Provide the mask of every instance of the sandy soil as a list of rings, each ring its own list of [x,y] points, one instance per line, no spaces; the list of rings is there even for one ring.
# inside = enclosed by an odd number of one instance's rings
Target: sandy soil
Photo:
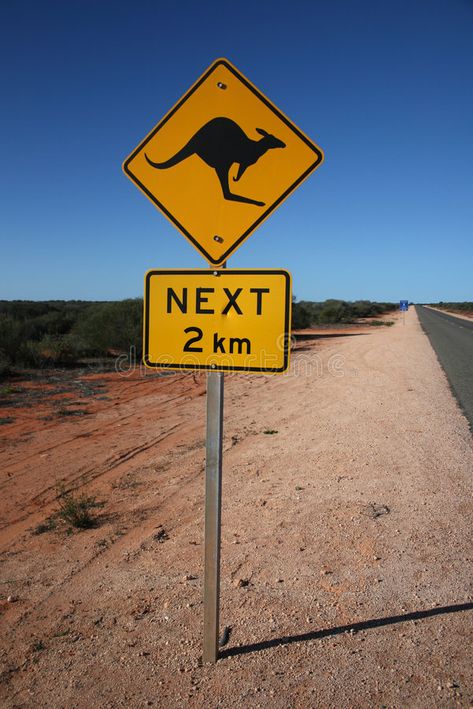
[[[201,666],[205,375],[183,374],[160,377],[136,371],[127,377],[110,374],[63,378],[44,383],[12,382],[21,391],[4,394],[0,420],[15,419],[1,426],[1,479],[0,586],[2,679],[0,705],[11,708],[178,707],[473,707],[472,440],[468,425],[452,396],[438,363],[412,309],[392,327],[312,333],[297,342],[289,374],[281,376],[242,375],[226,377],[221,602],[221,623],[229,638],[216,665]],[[97,528],[70,533],[65,525],[39,535],[33,531],[57,509],[57,487],[60,483],[101,500]]]

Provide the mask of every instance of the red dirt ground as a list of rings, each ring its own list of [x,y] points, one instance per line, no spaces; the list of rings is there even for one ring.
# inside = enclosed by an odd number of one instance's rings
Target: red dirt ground
[[[228,641],[216,666],[202,666],[202,547],[206,377],[202,374],[158,374],[141,371],[95,374],[52,372],[38,380],[23,378],[1,386],[0,425],[1,462],[0,579],[2,706],[12,708],[177,707],[471,707],[473,699],[472,497],[473,447],[470,433],[415,314],[412,310],[392,327],[368,327],[306,332],[294,348],[290,373],[282,376],[226,376],[222,553],[221,628],[228,627]],[[77,532],[63,523],[41,534],[41,525],[57,511],[59,485],[79,496],[84,493],[101,502],[95,527]]]

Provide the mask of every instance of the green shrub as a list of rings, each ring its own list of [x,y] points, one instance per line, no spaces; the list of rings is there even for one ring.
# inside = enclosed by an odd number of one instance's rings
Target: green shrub
[[[23,340],[23,330],[21,322],[8,315],[0,313],[0,347],[4,360],[11,363],[15,362],[16,360],[19,349]]]
[[[382,314],[396,309],[396,305],[392,303],[375,302],[363,300],[352,302],[334,299],[330,299],[322,302],[301,301],[295,305],[304,312],[311,325],[326,324],[346,324],[355,322],[360,318],[371,317]]]
[[[74,328],[73,333],[81,339],[91,354],[105,355],[112,351],[129,352],[131,347],[136,347],[137,356],[141,356],[142,324],[142,316],[143,304],[141,299],[130,299],[122,301],[100,304],[96,304],[84,313]]]
[[[43,302],[21,301],[0,301],[0,373],[13,365],[31,366],[38,367],[47,364],[70,363],[76,361],[84,352],[85,348],[82,339],[71,332],[80,316],[98,304],[84,301],[51,301]]]
[[[33,530],[33,535],[39,535],[47,532],[56,529],[57,525],[56,518],[53,516],[47,519],[43,522],[37,525]]]
[[[0,349],[0,380],[5,377],[10,373],[11,369],[11,363],[4,353]]]
[[[306,328],[311,326],[311,317],[309,312],[307,308],[302,304],[297,302],[293,298],[292,309],[292,329],[301,329]]]
[[[469,301],[459,302],[445,302],[441,301],[438,303],[431,303],[430,306],[446,310],[473,312],[473,302]]]
[[[60,508],[55,515],[73,528],[82,529],[88,529],[96,526],[97,521],[92,512],[93,509],[101,506],[94,498],[83,495],[77,498],[70,493],[64,492],[62,488],[59,491]]]

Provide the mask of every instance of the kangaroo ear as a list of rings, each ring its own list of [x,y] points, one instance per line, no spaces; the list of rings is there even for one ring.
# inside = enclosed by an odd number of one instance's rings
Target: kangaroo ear
[[[266,130],[260,128],[256,128],[256,130],[260,135],[265,136],[269,136],[270,134],[265,131]]]

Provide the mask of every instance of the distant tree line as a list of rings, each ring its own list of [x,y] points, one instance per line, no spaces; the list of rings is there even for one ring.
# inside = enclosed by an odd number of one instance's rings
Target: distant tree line
[[[42,367],[50,365],[72,365],[91,358],[116,356],[134,347],[137,359],[141,358],[142,344],[142,319],[143,301],[139,298],[110,302],[70,301],[0,301],[0,375],[7,373],[13,367]],[[379,315],[395,308],[394,304],[365,301],[348,302],[340,300],[328,300],[323,302],[293,301],[293,328],[298,329],[318,324],[351,323],[359,318]]]
[[[362,318],[375,317],[391,311],[397,307],[394,303],[374,302],[366,300],[362,300],[351,302],[333,299],[329,299],[322,302],[301,301],[297,302],[294,299],[292,313],[292,325],[293,329],[299,329],[322,324],[336,324],[353,323]]]
[[[437,303],[430,303],[429,305],[436,308],[455,311],[473,312],[473,302],[469,301],[461,302],[445,302],[441,301]]]
[[[141,356],[142,310],[142,299],[130,299],[114,302],[66,301],[0,301],[0,375],[5,373],[13,366],[36,367],[61,364],[72,364],[86,358],[113,355],[129,351],[131,346],[136,347],[136,356]]]

